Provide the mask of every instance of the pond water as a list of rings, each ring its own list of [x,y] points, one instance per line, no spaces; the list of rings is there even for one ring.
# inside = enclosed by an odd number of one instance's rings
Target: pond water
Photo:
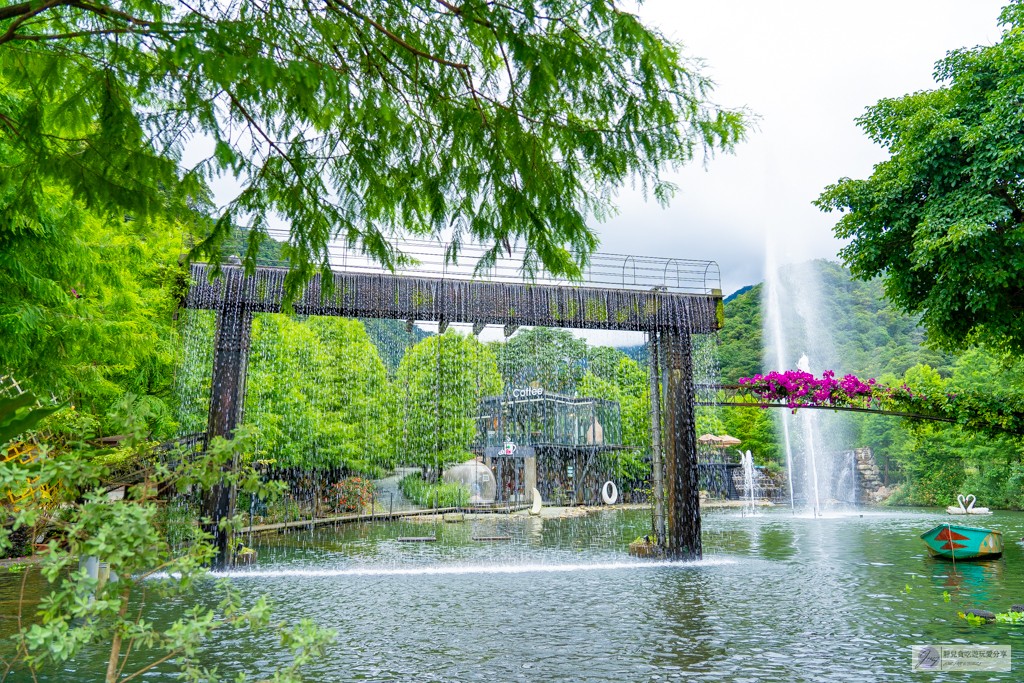
[[[339,633],[327,656],[307,671],[307,681],[664,681],[682,679],[717,681],[1019,681],[1024,679],[1024,625],[971,627],[956,612],[974,606],[1001,612],[1024,600],[1024,513],[1003,512],[973,521],[1005,532],[1006,555],[997,561],[953,564],[928,558],[918,535],[948,517],[933,510],[879,511],[868,509],[824,519],[794,517],[787,509],[773,509],[753,518],[734,511],[704,513],[705,560],[688,565],[634,559],[625,552],[627,543],[648,530],[649,512],[638,510],[608,511],[573,519],[482,519],[453,524],[377,523],[291,534],[261,542],[257,569],[233,572],[234,583],[250,599],[268,593],[276,602],[276,615],[293,621],[307,616]],[[910,645],[944,643],[999,644],[1014,647],[1012,673],[911,673]],[[271,672],[280,654],[271,636],[246,634],[220,638],[202,655],[223,673],[245,671],[255,680]],[[41,674],[39,681],[103,680],[99,657]],[[1,576],[2,600],[15,598],[21,577]],[[185,606],[152,606],[153,619],[173,619]],[[398,543],[397,537],[434,535],[437,543]],[[472,536],[512,536],[508,542],[475,542]],[[145,680],[175,680],[170,674],[153,670]]]

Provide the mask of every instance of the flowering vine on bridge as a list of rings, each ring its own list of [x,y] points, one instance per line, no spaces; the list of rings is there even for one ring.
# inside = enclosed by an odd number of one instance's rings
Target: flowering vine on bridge
[[[783,402],[793,410],[806,406],[827,407],[884,408],[926,410],[934,407],[932,400],[921,394],[916,394],[906,385],[893,387],[874,379],[862,380],[851,374],[837,380],[833,371],[826,371],[820,379],[811,373],[800,370],[789,370],[784,372],[773,371],[766,375],[756,375],[752,378],[743,378],[739,382],[764,401]]]
[[[939,388],[923,391],[909,388],[905,383],[895,386],[874,379],[862,380],[851,374],[836,380],[834,371],[826,371],[820,379],[806,371],[790,370],[740,379],[740,384],[765,403],[783,403],[794,411],[802,407],[818,407],[880,409],[913,418],[936,419],[954,422],[967,432],[1001,436],[1009,435],[1024,440],[1024,394],[1008,394],[996,391],[962,390],[956,393],[946,392]]]

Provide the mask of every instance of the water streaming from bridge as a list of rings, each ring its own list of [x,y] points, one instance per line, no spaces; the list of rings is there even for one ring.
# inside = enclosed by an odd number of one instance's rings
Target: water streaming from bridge
[[[434,508],[530,505],[536,489],[545,501],[570,505],[599,502],[609,481],[625,501],[643,499],[655,484],[664,483],[669,555],[700,557],[696,432],[699,420],[714,421],[714,407],[696,409],[697,394],[717,381],[714,333],[721,323],[721,298],[714,263],[597,255],[581,282],[567,283],[550,277],[510,278],[505,270],[487,274],[422,259],[415,270],[395,274],[357,262],[314,281],[286,302],[287,268],[263,267],[248,275],[238,266],[227,266],[217,277],[204,265],[192,265],[192,284],[184,301],[181,371],[177,382],[182,432],[228,435],[244,423],[255,430],[255,449],[242,464],[289,483],[290,495],[280,507],[237,497],[225,487],[202,494],[201,508],[214,520],[238,508],[263,525],[355,512],[387,510],[412,502]],[[665,454],[662,467],[652,468],[652,432],[656,428]],[[664,420],[651,423],[651,387],[657,387]],[[212,525],[227,563],[234,546]],[[457,482],[456,467],[481,479]],[[199,507],[198,492],[184,504]],[[660,359],[652,374],[648,358]]]

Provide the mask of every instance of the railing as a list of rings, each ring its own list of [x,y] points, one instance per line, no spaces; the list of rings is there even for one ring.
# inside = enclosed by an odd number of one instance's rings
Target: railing
[[[489,248],[473,243],[458,244],[458,255],[453,254],[454,243],[430,240],[399,240],[394,245],[396,250],[412,261],[407,265],[397,267],[392,273],[358,250],[335,244],[327,246],[332,269],[339,272],[360,273],[388,272],[399,275],[461,280],[558,285],[594,285],[620,289],[660,290],[694,294],[714,294],[721,290],[719,265],[714,261],[596,253],[590,256],[579,280],[571,281],[565,277],[553,276],[542,268],[531,274],[526,267],[528,251],[515,246],[504,250],[489,269],[479,264]],[[265,261],[265,265],[287,266],[286,262],[274,263]],[[283,234],[271,237],[286,239]]]

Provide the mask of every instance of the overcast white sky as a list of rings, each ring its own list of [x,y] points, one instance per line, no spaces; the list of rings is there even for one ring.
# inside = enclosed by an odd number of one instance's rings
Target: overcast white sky
[[[884,154],[869,142],[852,121],[878,99],[934,87],[931,67],[948,49],[997,42],[1001,33],[996,23],[1002,0],[813,0],[647,0],[640,8],[641,17],[687,47],[689,54],[706,59],[708,73],[718,84],[715,99],[725,106],[747,106],[761,117],[759,128],[733,155],[720,155],[704,168],[698,162],[675,177],[681,191],[666,211],[632,191],[619,196],[619,216],[599,226],[603,252],[717,260],[721,268],[725,293],[762,280],[766,240],[772,239],[781,263],[834,256],[841,245],[830,234],[837,215],[820,213],[811,203],[827,185],[844,176],[866,177]]]

